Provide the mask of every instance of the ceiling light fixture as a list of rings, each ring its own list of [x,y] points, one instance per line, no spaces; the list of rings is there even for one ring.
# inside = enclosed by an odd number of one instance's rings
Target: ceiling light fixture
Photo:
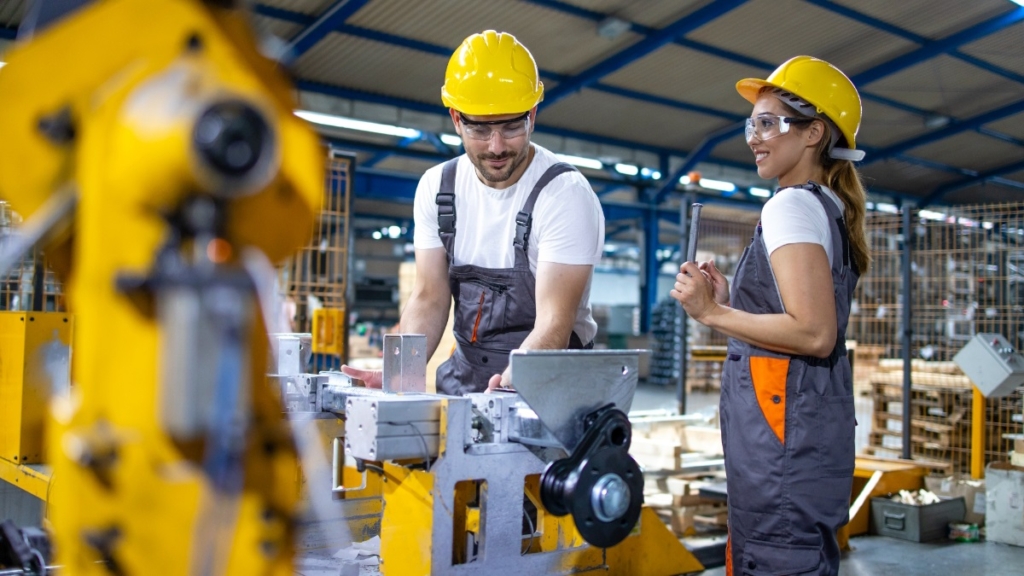
[[[456,135],[444,134],[440,134],[440,140],[445,144],[450,146],[459,147],[463,145],[462,141],[460,137]]]
[[[629,176],[635,176],[640,173],[639,167],[634,165],[622,163],[617,163],[614,165],[614,169],[621,174]]]
[[[768,189],[756,187],[749,188],[749,193],[753,196],[767,198],[771,196],[771,191]]]
[[[733,192],[737,189],[736,185],[730,182],[716,180],[704,178],[701,178],[699,182],[700,187],[726,192]]]
[[[603,163],[599,160],[588,158],[571,155],[559,154],[555,154],[561,161],[569,163],[579,167],[597,170],[603,169]]]
[[[295,115],[312,123],[332,127],[380,134],[404,138],[420,138],[422,134],[419,130],[372,122],[302,110],[297,110]]]

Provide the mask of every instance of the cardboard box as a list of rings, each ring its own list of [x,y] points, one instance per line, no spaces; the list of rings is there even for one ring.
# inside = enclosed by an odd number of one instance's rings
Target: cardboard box
[[[990,463],[986,469],[986,540],[1024,547],[1024,468],[1015,467],[1005,462]]]
[[[925,488],[943,498],[964,497],[966,505],[965,522],[981,525],[985,523],[986,501],[985,480],[956,479],[951,477],[925,477]]]

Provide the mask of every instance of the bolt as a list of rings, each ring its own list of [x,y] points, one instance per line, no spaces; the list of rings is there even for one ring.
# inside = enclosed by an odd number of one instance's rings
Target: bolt
[[[628,485],[616,474],[608,473],[601,477],[595,484],[591,491],[591,504],[598,519],[603,522],[610,522],[624,516],[629,506],[631,495]]]

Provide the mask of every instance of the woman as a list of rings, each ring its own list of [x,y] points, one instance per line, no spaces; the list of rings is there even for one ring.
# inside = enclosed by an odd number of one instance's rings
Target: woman
[[[864,230],[865,193],[852,161],[864,158],[854,145],[861,115],[860,99],[855,87],[842,72],[822,60],[800,55],[779,66],[766,80],[746,79],[737,83],[738,92],[755,106],[746,126],[746,137],[762,179],[778,179],[779,189],[763,208],[761,223],[739,263],[730,294],[727,281],[711,262],[683,264],[671,295],[680,302],[690,317],[729,336],[728,357],[722,374],[721,417],[729,496],[729,545],[727,549],[727,574],[837,574],[840,555],[835,531],[848,521],[854,462],[854,413],[851,373],[844,340],[854,287],[870,261]]]

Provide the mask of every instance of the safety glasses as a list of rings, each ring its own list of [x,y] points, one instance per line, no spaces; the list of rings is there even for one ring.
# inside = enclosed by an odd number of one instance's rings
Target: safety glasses
[[[811,123],[815,118],[799,117],[786,117],[765,113],[752,118],[747,118],[745,125],[745,135],[747,142],[755,137],[762,142],[779,136],[788,133],[791,124]]]
[[[528,132],[530,120],[530,115],[529,111],[520,116],[508,120],[492,121],[475,121],[467,119],[465,115],[460,112],[460,119],[464,135],[474,140],[489,141],[495,133],[499,133],[503,139],[512,139],[522,136]]]

